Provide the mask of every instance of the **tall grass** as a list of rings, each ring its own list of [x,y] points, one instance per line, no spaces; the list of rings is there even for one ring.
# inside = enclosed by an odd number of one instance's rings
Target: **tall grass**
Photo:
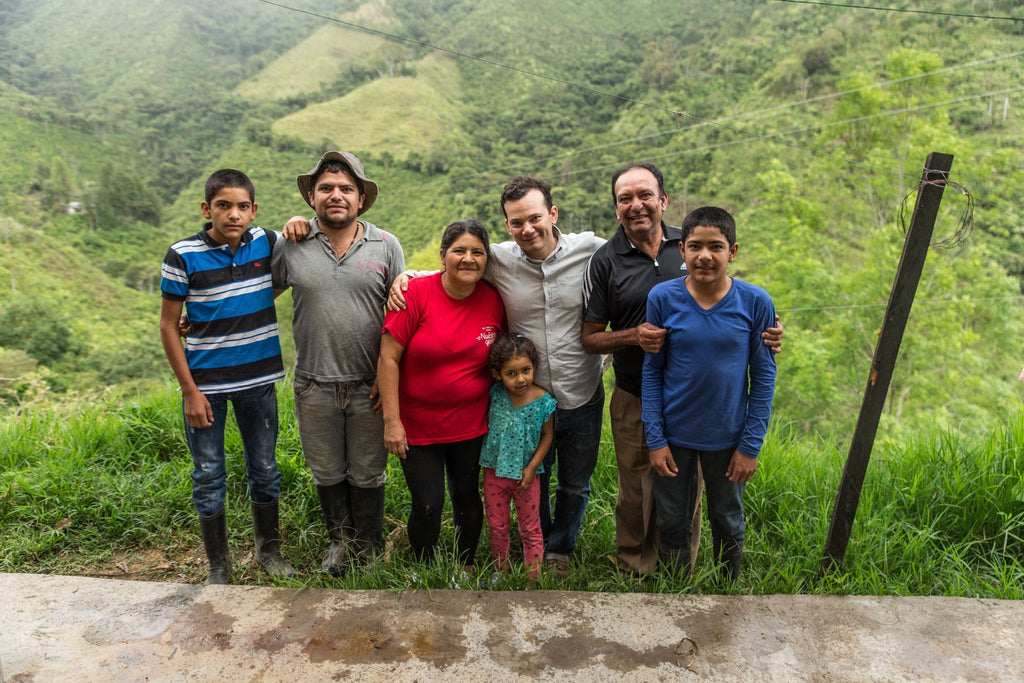
[[[614,523],[616,468],[607,421],[592,493],[569,580],[542,577],[541,587],[594,591],[617,591],[935,595],[1017,599],[1024,593],[1024,414],[1017,414],[983,440],[968,442],[952,430],[918,435],[903,443],[876,442],[845,560],[837,569],[822,575],[820,563],[845,456],[834,444],[843,439],[802,436],[778,424],[769,431],[759,469],[746,492],[748,528],[744,571],[736,586],[721,585],[710,563],[710,539],[706,524],[696,577],[655,575],[641,582],[622,577],[615,568]],[[169,389],[140,398],[80,406],[75,413],[60,407],[44,408],[0,421],[0,571],[61,573],[199,582],[205,577],[204,555],[191,497],[191,462],[181,427],[180,396]],[[486,528],[477,554],[479,573],[465,576],[456,560],[450,516],[445,517],[438,561],[428,566],[415,562],[402,540],[409,499],[400,468],[394,460],[389,464],[386,506],[387,552],[370,569],[334,579],[316,572],[327,545],[315,490],[299,446],[289,384],[279,386],[281,417],[278,457],[283,477],[282,518],[285,556],[302,571],[298,579],[277,584],[354,589],[475,588],[491,573]],[[236,583],[275,584],[252,564],[252,540],[240,440],[232,422],[228,432],[229,471],[228,516]],[[516,589],[527,585],[522,567],[513,569],[497,587]]]

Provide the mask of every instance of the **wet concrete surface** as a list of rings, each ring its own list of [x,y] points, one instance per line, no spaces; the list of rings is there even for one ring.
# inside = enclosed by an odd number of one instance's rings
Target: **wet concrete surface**
[[[603,594],[549,591],[513,592],[441,590],[403,592],[216,586],[139,582],[46,575],[0,574],[0,670],[5,681],[287,681],[310,680],[473,681],[546,680],[607,681],[1024,681],[1024,602],[951,598]]]

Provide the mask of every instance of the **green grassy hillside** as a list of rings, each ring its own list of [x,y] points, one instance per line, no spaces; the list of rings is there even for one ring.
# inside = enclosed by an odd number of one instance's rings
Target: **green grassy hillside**
[[[459,109],[426,83],[411,77],[397,77],[376,80],[342,97],[326,103],[314,105],[278,120],[272,128],[275,133],[297,137],[314,143],[321,140],[329,140],[342,147],[364,155],[375,150],[386,150],[398,161],[406,161],[411,153],[429,154],[459,136],[458,125],[460,117]]]
[[[503,239],[498,195],[509,175],[528,172],[552,180],[562,228],[610,234],[616,228],[607,185],[612,171],[627,161],[654,161],[665,171],[671,223],[699,204],[716,203],[736,212],[742,246],[735,273],[771,290],[788,328],[775,417],[802,430],[844,434],[852,427],[902,241],[895,215],[930,151],[955,153],[953,177],[974,196],[973,231],[962,245],[930,254],[882,429],[893,437],[936,421],[972,432],[985,429],[1016,401],[1024,322],[1016,314],[1024,269],[1024,152],[1022,22],[741,0],[710,4],[675,0],[595,1],[559,4],[489,0],[304,1],[299,12],[260,3],[132,3],[40,0],[0,6],[0,238],[42,234],[57,241],[62,257],[56,270],[38,253],[0,241],[0,284],[13,272],[19,291],[71,320],[89,320],[100,283],[107,299],[160,305],[151,288],[166,244],[198,229],[202,180],[225,165],[247,171],[256,182],[260,224],[278,228],[291,214],[309,214],[293,183],[325,149],[337,146],[359,153],[382,195],[366,218],[399,236],[410,264],[433,268],[440,229],[454,218],[480,217]],[[968,198],[951,187],[945,197],[936,236],[952,236]],[[957,0],[944,11],[1008,16],[1020,11],[1013,2]],[[304,12],[338,17],[413,41],[366,34]],[[83,355],[57,372],[72,381],[90,368]],[[68,218],[61,206],[81,198],[88,213]],[[39,271],[73,285],[20,276]],[[112,371],[92,376],[99,384],[120,376]],[[12,301],[16,292],[0,291],[0,306]],[[77,331],[90,345],[108,342]]]
[[[192,0],[162,0],[140,3],[129,0],[105,0],[101,2],[70,0],[66,2],[14,3],[5,11],[2,32],[4,47],[0,52],[9,75],[5,80],[68,105],[81,106],[94,100],[107,106],[159,92],[185,93],[190,82],[224,86],[260,68],[262,62],[300,38],[316,23],[312,17],[297,13],[284,13],[268,5],[237,0],[209,3]],[[303,3],[306,10],[327,12],[338,4],[324,0],[309,0]]]
[[[318,91],[334,82],[346,66],[366,67],[374,63],[388,43],[383,38],[337,25],[329,24],[323,26],[260,71],[237,86],[235,91],[238,95],[254,101],[283,99],[289,97]]]

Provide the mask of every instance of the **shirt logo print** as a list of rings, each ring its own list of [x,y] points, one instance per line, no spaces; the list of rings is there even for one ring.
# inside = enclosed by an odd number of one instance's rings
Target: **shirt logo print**
[[[496,339],[498,332],[497,326],[485,326],[479,336],[475,339],[484,342],[487,347],[490,347]]]

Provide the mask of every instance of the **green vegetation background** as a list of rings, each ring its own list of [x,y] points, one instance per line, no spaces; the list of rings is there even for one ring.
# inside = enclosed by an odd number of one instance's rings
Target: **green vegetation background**
[[[439,231],[456,217],[481,217],[501,240],[500,188],[512,173],[531,173],[552,180],[562,230],[613,233],[609,175],[627,161],[654,161],[666,172],[670,224],[701,203],[721,204],[737,214],[741,247],[735,273],[770,290],[787,328],[772,425],[781,453],[806,455],[788,465],[820,479],[822,505],[829,506],[841,460],[815,456],[846,451],[903,240],[896,217],[931,151],[954,153],[953,176],[974,198],[973,230],[960,245],[931,250],[896,369],[869,484],[883,496],[913,485],[916,470],[890,473],[877,452],[922,453],[919,468],[957,472],[963,461],[994,449],[1002,463],[997,518],[1006,521],[1004,546],[1020,551],[1019,397],[1023,323],[1018,312],[1024,275],[1024,126],[1020,115],[1024,22],[881,12],[772,2],[651,0],[566,2],[556,8],[536,0],[393,0],[386,2],[295,0],[296,11],[253,2],[17,0],[0,4],[0,427],[16,442],[0,475],[5,515],[21,515],[50,485],[31,463],[51,452],[66,413],[127,433],[117,447],[133,449],[133,466],[167,473],[116,487],[174,488],[175,531],[191,539],[178,419],[157,334],[159,263],[168,244],[199,229],[202,181],[216,167],[240,167],[256,181],[260,225],[279,228],[290,215],[309,213],[293,182],[326,148],[357,152],[383,191],[368,219],[399,236],[411,266],[434,268]],[[4,568],[51,567],[64,552],[55,511],[33,520],[43,551],[7,554]],[[956,0],[942,11],[1022,18],[1011,0]],[[945,193],[936,238],[952,237],[968,199],[951,186]],[[132,435],[138,409],[167,411],[148,441]],[[96,458],[100,444],[79,437],[72,462]],[[160,524],[125,532],[131,543],[152,544]],[[290,356],[290,300],[284,296],[278,310]],[[777,476],[768,457],[754,492]],[[936,500],[964,493],[955,487],[931,491]],[[820,520],[802,528],[819,545]],[[971,541],[985,544],[1000,534],[989,528]],[[295,442],[282,435],[283,454],[295,458]],[[99,493],[86,510],[114,505]]]

